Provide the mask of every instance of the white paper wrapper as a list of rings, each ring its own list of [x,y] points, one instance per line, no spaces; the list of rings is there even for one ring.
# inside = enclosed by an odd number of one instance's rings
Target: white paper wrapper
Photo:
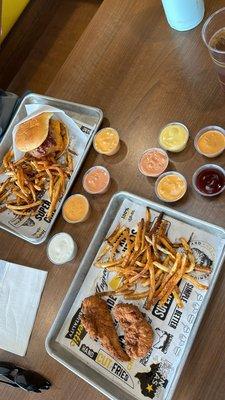
[[[53,107],[46,105],[45,106],[37,104],[31,104],[26,106],[28,116],[19,122],[21,123],[43,112],[53,112],[55,117],[56,117],[64,122],[68,128],[70,140],[69,145],[69,149],[76,153],[74,156],[74,170],[71,179],[78,169],[80,160],[84,152],[91,135],[95,127],[83,123],[79,121],[75,121],[71,118],[63,111]],[[26,216],[14,215],[11,211],[7,210],[0,213],[0,221],[10,228],[27,237],[33,240],[39,239],[43,237],[48,228],[50,221],[45,218],[50,204],[48,196],[48,193],[43,193],[42,196],[43,203],[39,208],[35,216],[31,217]],[[23,153],[18,150],[15,145],[15,135],[18,124],[14,128],[12,133],[13,139],[13,149],[17,160],[22,157]],[[0,183],[6,179],[8,175],[0,174]]]
[[[140,399],[148,398],[164,400],[173,380],[192,331],[195,321],[204,299],[206,292],[195,288],[192,284],[183,279],[179,285],[184,305],[183,310],[177,307],[172,295],[168,299],[167,303],[163,306],[156,305],[148,312],[144,306],[144,300],[136,301],[126,301],[120,296],[106,298],[113,315],[113,307],[120,302],[128,302],[138,305],[142,312],[146,314],[146,318],[150,322],[154,332],[154,341],[152,349],[143,359],[124,363],[114,359],[98,342],[91,339],[80,323],[80,309],[82,300],[97,291],[114,290],[115,280],[113,280],[115,273],[97,268],[92,265],[85,279],[70,311],[56,340],[64,346],[78,358],[83,360],[85,364],[89,365],[125,391]],[[193,250],[198,263],[213,268],[210,276],[206,275],[194,274],[202,283],[209,283],[214,273],[214,267],[218,261],[224,246],[224,242],[211,234],[189,225],[165,216],[165,220],[169,222],[168,236],[173,241],[178,241],[180,237],[184,237],[188,240]],[[115,228],[120,223],[136,230],[136,225],[140,218],[145,216],[145,207],[125,199],[108,233],[109,235]],[[123,333],[118,325],[116,327],[119,337],[123,343]],[[152,211],[152,220],[159,214]],[[119,256],[125,249],[121,246]]]

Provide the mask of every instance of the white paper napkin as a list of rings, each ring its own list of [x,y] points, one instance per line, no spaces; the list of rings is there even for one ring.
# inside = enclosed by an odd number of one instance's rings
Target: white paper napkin
[[[39,270],[0,260],[0,348],[21,356],[25,355],[35,319],[47,275],[46,271]]]

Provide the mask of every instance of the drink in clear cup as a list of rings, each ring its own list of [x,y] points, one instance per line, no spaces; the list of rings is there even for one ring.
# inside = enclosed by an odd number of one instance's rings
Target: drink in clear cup
[[[202,33],[202,37],[208,49],[218,75],[219,82],[220,82],[223,89],[225,92],[225,7],[213,13],[210,17],[209,17],[203,26]]]

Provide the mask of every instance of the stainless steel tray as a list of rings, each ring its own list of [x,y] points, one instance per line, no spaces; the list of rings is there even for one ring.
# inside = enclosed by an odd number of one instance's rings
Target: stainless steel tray
[[[69,312],[78,293],[88,271],[122,203],[126,199],[145,206],[149,206],[151,209],[159,212],[163,211],[166,215],[213,234],[225,241],[225,230],[219,227],[179,212],[174,209],[155,203],[127,192],[119,192],[113,196],[106,210],[74,278],[60,309],[46,339],[46,350],[52,357],[111,399],[116,400],[131,400],[137,398],[123,391],[112,382],[90,367],[83,362],[56,341],[56,338]],[[175,377],[165,400],[170,400],[174,392],[181,373],[205,311],[221,269],[225,256],[225,250],[223,246],[221,258],[215,267],[215,272],[210,282],[210,286],[199,311],[190,335]]]
[[[12,144],[12,131],[15,125],[27,115],[26,113],[25,106],[29,104],[34,104],[49,105],[60,109],[66,112],[66,114],[76,121],[79,121],[79,124],[85,135],[89,135],[90,136],[83,154],[72,175],[68,183],[65,193],[58,206],[45,234],[40,238],[34,238],[25,236],[17,229],[10,228],[0,221],[0,228],[5,230],[33,244],[39,244],[45,241],[56,219],[65,198],[81,168],[83,162],[89,150],[93,140],[94,135],[101,123],[103,118],[103,114],[102,110],[98,108],[71,102],[37,94],[31,93],[24,97],[9,125],[8,128],[0,145],[0,163],[4,155],[8,150]],[[82,124],[91,126],[91,133],[88,133],[82,126]]]

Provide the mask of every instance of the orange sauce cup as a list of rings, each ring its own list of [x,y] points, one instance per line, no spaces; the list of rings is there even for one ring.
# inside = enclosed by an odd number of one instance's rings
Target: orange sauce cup
[[[194,143],[196,150],[201,154],[209,158],[217,157],[218,156],[224,151],[225,147],[225,131],[223,128],[216,126],[207,126],[199,131],[195,138]]]
[[[110,175],[108,171],[105,167],[99,166],[95,166],[91,168],[85,173],[85,174],[83,178],[83,186],[86,192],[87,192],[91,194],[102,194],[106,192],[107,191],[110,184]]]
[[[179,200],[183,197],[186,192],[187,188],[187,184],[186,180],[183,175],[177,172],[173,171],[168,171],[157,178],[155,185],[155,192],[158,198],[163,201],[166,202],[174,202]]]
[[[150,177],[157,177],[165,171],[168,165],[169,161],[168,155],[167,154],[163,149],[157,148],[150,148],[144,152],[139,161],[138,167],[140,172],[144,175]]]
[[[114,129],[109,127],[105,128],[104,128],[97,132],[95,136],[93,141],[93,145],[95,149],[98,153],[103,154],[109,156],[111,156],[117,153],[120,147],[120,140],[118,132]]]
[[[86,197],[80,194],[74,194],[67,198],[67,199],[64,203],[62,211],[62,213],[64,220],[70,223],[77,223],[86,221],[89,216],[90,212],[90,206],[88,201]]]

